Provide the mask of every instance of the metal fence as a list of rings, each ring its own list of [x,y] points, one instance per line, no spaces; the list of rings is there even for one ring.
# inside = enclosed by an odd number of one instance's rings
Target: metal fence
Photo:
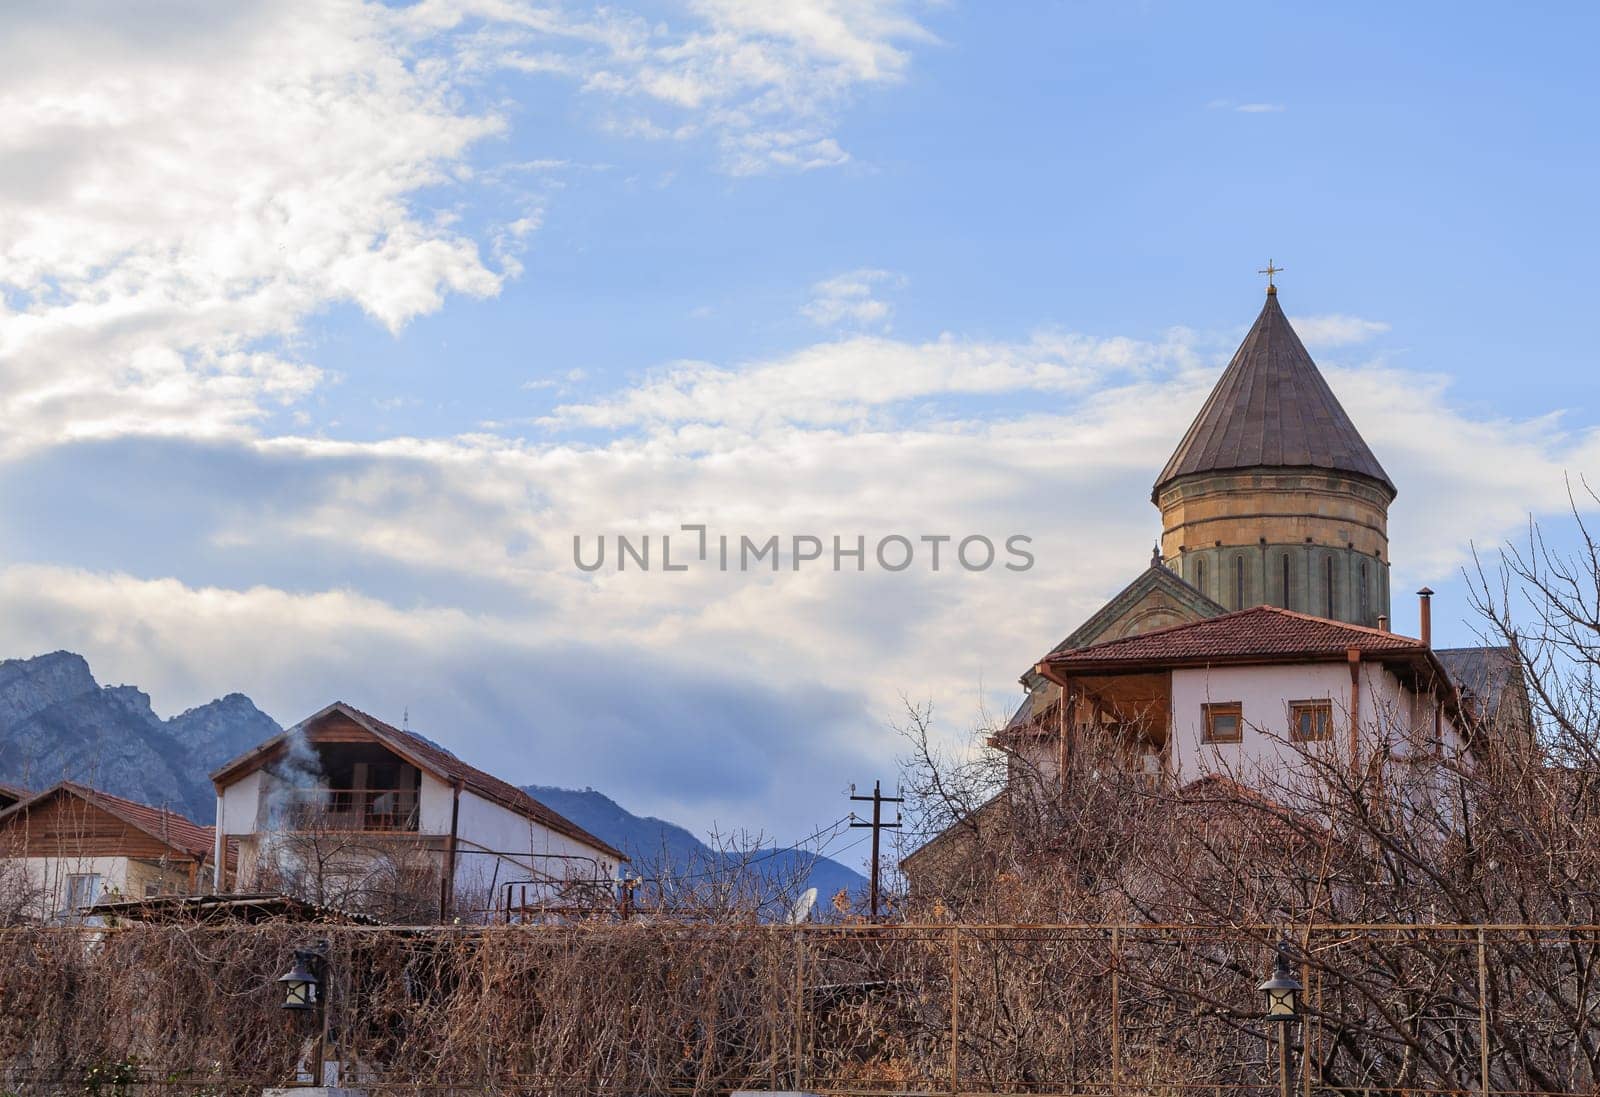
[[[1289,1027],[1290,1090],[1307,1095],[1329,1092],[1431,1094],[1595,1093],[1594,1055],[1577,1053],[1600,1035],[1600,990],[1584,1005],[1576,1031],[1564,1034],[1540,1007],[1553,988],[1516,987],[1526,953],[1600,949],[1597,927],[1532,925],[1137,925],[990,925],[821,927],[799,936],[791,1075],[776,1070],[770,1083],[836,1093],[1041,1093],[1102,1094],[1279,1092],[1283,1084],[1274,1048],[1280,1029],[1263,1019],[1263,997],[1256,987],[1272,972],[1275,941],[1289,939],[1302,986],[1300,1018]],[[853,996],[879,1017],[920,1018],[902,1031],[921,1033],[918,1055],[862,1056],[861,1035],[875,1024],[841,1025],[835,1016]],[[1543,1034],[1544,1080],[1531,1086],[1526,1058]],[[1588,995],[1574,964],[1570,968],[1574,995]],[[1428,1062],[1408,1053],[1418,1044],[1433,1045]]]

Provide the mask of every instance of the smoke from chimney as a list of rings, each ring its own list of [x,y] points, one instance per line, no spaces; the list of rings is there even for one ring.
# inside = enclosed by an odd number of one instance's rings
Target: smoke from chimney
[[[284,740],[285,754],[264,768],[263,808],[266,828],[273,831],[285,829],[298,802],[306,799],[295,794],[325,788],[326,781],[319,756],[301,727],[296,726],[287,732]]]

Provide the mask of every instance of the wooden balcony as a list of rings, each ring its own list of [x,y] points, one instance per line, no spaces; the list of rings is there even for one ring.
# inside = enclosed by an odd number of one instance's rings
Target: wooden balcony
[[[417,789],[340,789],[312,788],[290,790],[285,820],[288,829],[296,831],[328,830],[370,832],[417,832],[420,826]]]

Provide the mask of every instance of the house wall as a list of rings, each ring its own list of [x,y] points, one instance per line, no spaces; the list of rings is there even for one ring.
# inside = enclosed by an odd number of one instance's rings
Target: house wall
[[[43,919],[53,919],[64,913],[68,875],[95,874],[100,876],[99,898],[114,889],[125,894],[128,858],[112,856],[66,856],[62,857],[27,857],[22,860],[27,886],[38,893],[34,906],[37,916]]]
[[[238,892],[253,890],[259,866],[259,839],[253,835],[243,835],[236,838],[238,851],[237,859],[231,872],[218,890]]]
[[[129,856],[160,858],[171,854],[169,847],[161,841],[117,817],[74,796],[62,794],[48,799],[9,819],[0,834],[0,849],[22,855],[47,858],[68,855],[76,857]]]
[[[453,787],[429,772],[422,772],[419,798],[419,831],[426,834],[445,835],[450,834],[453,805]]]
[[[68,875],[95,874],[101,878],[97,898],[103,898],[113,890],[125,896],[129,895],[128,888],[129,858],[113,856],[65,856],[61,857],[26,857],[15,859],[21,865],[26,888],[31,898],[26,907],[32,915],[42,921],[55,920],[67,914],[65,907]]]
[[[260,769],[248,773],[219,793],[219,813],[217,824],[220,830],[227,834],[234,835],[248,834],[256,830],[262,819],[262,797],[264,774]]]
[[[185,895],[206,890],[200,873],[196,870],[193,862],[188,860],[156,861],[129,858],[121,891],[129,899],[161,894]]]
[[[1213,773],[1222,773],[1246,781],[1299,764],[1300,750],[1328,752],[1330,757],[1349,758],[1351,680],[1348,664],[1340,663],[1177,670],[1172,672],[1172,707],[1168,769],[1182,783]],[[1365,757],[1387,746],[1391,757],[1400,760],[1434,755],[1434,698],[1415,693],[1379,663],[1360,663],[1360,747]],[[1330,740],[1302,745],[1289,740],[1290,703],[1301,700],[1326,700],[1331,703],[1334,729]],[[1243,741],[1236,744],[1203,743],[1203,704],[1237,701],[1243,706]],[[1462,748],[1461,737],[1447,716],[1440,721],[1444,752],[1454,757]]]
[[[609,855],[556,832],[469,790],[462,790],[457,840],[455,884],[457,901],[493,906],[502,885],[509,881],[546,877],[587,881],[616,879],[618,866]],[[531,902],[535,889],[529,888]]]
[[[1389,565],[1378,557],[1348,547],[1334,548],[1308,544],[1263,543],[1186,549],[1173,566],[1179,569],[1185,579],[1231,611],[1265,604],[1375,627],[1379,616],[1390,615]]]

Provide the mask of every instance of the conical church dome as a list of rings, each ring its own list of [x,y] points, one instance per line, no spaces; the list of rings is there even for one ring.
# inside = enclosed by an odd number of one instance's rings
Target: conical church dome
[[[1391,499],[1397,494],[1394,485],[1335,396],[1282,311],[1274,288],[1269,292],[1261,312],[1201,410],[1154,484],[1153,501],[1170,482],[1192,474],[1263,467],[1325,469],[1368,477],[1387,488]]]
[[[1271,288],[1256,321],[1157,480],[1151,497],[1162,512],[1161,561],[1208,597],[1234,611],[1266,604],[1371,627],[1389,610],[1387,510],[1397,493],[1395,486],[1331,390],[1280,308],[1275,288]]]

